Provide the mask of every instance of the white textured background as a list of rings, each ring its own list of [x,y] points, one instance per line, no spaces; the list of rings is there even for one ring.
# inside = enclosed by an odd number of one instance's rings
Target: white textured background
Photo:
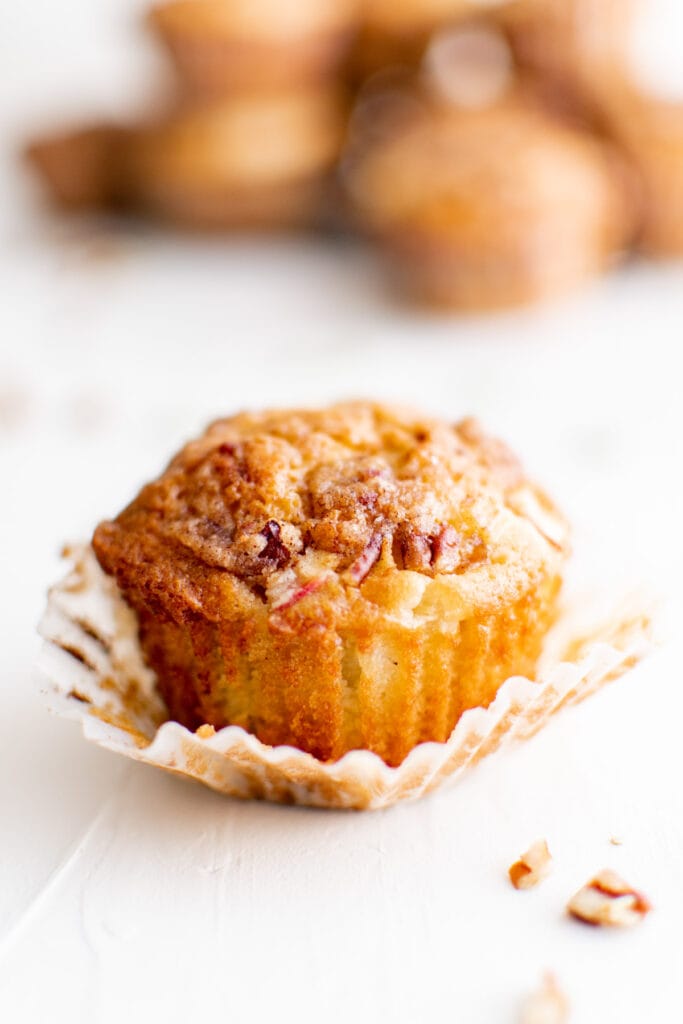
[[[575,1024],[634,1024],[683,1018],[683,859],[681,603],[683,267],[631,266],[564,304],[531,313],[453,320],[416,316],[390,306],[371,258],[357,248],[294,242],[205,242],[142,234],[103,243],[81,228],[44,219],[32,186],[18,171],[13,152],[21,135],[62,113],[126,111],[158,63],[153,50],[136,28],[133,0],[5,5],[0,34],[0,216],[0,571],[2,579],[0,753],[0,1019],[17,1023],[219,1020],[430,1021],[493,1024],[515,1022],[520,997],[551,967],[571,997]],[[576,523],[576,578],[616,592],[640,583],[661,596],[672,634],[662,650],[626,679],[561,717],[528,745],[490,759],[454,788],[418,804],[370,815],[313,812],[235,803],[86,746],[74,725],[52,718],[43,708],[32,666],[39,646],[34,629],[63,539],[85,537],[99,518],[113,514],[185,438],[212,417],[244,405],[315,403],[357,394],[407,400],[452,417],[473,412],[517,446]],[[649,894],[656,909],[639,930],[625,934],[596,933],[563,918],[565,899],[595,870],[609,864]],[[516,893],[505,879],[507,865],[537,836],[546,836],[555,855],[555,873],[537,892]]]

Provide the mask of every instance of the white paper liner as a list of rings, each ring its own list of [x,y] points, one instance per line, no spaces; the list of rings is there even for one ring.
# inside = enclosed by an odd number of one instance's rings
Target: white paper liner
[[[464,712],[447,742],[418,744],[399,767],[391,768],[370,751],[355,750],[333,763],[322,763],[311,755],[287,746],[269,747],[237,725],[198,734],[171,720],[155,688],[154,675],[142,660],[135,615],[124,602],[115,583],[102,572],[89,545],[67,552],[74,565],[65,579],[52,588],[40,629],[45,640],[40,667],[49,682],[50,705],[59,713],[81,721],[85,738],[126,756],[196,780],[227,795],[319,807],[374,809],[422,796],[447,781],[454,781],[464,770],[507,741],[532,736],[560,707],[577,702],[637,664],[651,646],[649,616],[641,611],[612,615],[601,629],[576,633],[566,616],[553,631],[536,680],[512,676],[501,687],[492,705]]]

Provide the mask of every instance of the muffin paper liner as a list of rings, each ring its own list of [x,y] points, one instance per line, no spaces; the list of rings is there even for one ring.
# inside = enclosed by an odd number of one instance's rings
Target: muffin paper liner
[[[156,690],[154,675],[144,662],[138,641],[136,616],[125,603],[114,581],[102,572],[89,545],[64,551],[73,564],[68,575],[51,589],[40,629],[45,642],[39,667],[48,684],[49,704],[58,713],[80,721],[87,740],[126,756],[196,780],[226,795],[317,807],[374,809],[417,798],[445,783],[455,781],[463,771],[507,742],[532,736],[560,708],[579,701],[636,665],[651,647],[651,622],[647,612],[626,609],[605,619],[602,625],[589,631],[576,625],[571,614],[563,615],[551,634],[535,681],[520,676],[506,679],[491,706],[465,711],[446,743],[426,742],[415,747],[400,766],[392,768],[368,750],[353,750],[335,763],[323,763],[311,755],[287,746],[269,747],[237,725],[216,731],[206,725],[194,733],[168,718],[168,712]]]

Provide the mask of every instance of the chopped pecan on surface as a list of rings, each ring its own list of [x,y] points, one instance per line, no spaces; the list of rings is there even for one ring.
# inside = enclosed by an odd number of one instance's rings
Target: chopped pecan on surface
[[[552,865],[552,857],[548,848],[547,843],[544,839],[538,839],[529,848],[509,869],[510,880],[515,888],[520,889],[532,888],[541,882],[550,872]]]
[[[566,908],[570,915],[586,923],[598,926],[627,927],[640,922],[651,909],[651,905],[645,896],[633,888],[613,871],[607,869],[600,872],[571,898]]]
[[[546,972],[541,986],[524,1001],[519,1019],[519,1024],[566,1024],[569,1019],[569,1003],[566,996],[559,987],[554,975],[550,972]]]

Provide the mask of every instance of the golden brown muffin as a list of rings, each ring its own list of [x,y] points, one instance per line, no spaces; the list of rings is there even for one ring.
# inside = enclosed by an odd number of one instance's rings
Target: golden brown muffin
[[[678,257],[683,255],[683,103],[664,100],[637,92],[633,85],[625,83],[622,88],[612,90],[609,96],[602,97],[607,123],[616,142],[620,145],[635,171],[642,190],[642,221],[639,237],[640,248],[650,255],[658,257]]]
[[[357,6],[354,0],[235,0],[174,0],[152,8],[150,23],[168,48],[185,87],[202,94],[215,95],[317,85],[332,80],[345,60],[356,29]]]
[[[137,202],[144,208],[170,220],[194,228],[219,229],[308,225],[320,215],[326,180],[341,147],[344,129],[343,108],[337,93],[308,91],[232,98],[187,107],[162,124],[137,134],[129,156],[129,173]]]
[[[189,228],[217,230],[311,226],[322,216],[329,175],[341,148],[345,126],[345,105],[337,93],[318,90],[256,95],[183,104],[149,124],[126,128],[96,127],[37,142],[28,151],[55,201],[66,207],[122,208],[150,214]]]
[[[600,108],[596,101],[599,94],[613,79],[622,79],[627,65],[630,42],[638,0],[512,0],[501,9],[501,17],[508,29],[518,59],[525,68],[535,71],[539,77],[539,88],[556,92],[566,105],[583,112],[589,117],[600,117]]]
[[[355,77],[361,80],[374,72],[393,66],[414,66],[418,64],[433,34],[439,30],[497,10],[508,0],[426,0],[367,0],[362,6],[361,29],[353,52],[352,67]]]
[[[370,749],[395,766],[422,740],[444,741],[466,708],[488,705],[507,676],[532,673],[546,632],[553,619],[567,544],[567,528],[551,502],[526,477],[513,454],[469,420],[455,425],[400,409],[359,402],[316,411],[281,411],[239,415],[214,423],[201,438],[188,444],[115,520],[98,526],[92,544],[103,570],[113,576],[138,617],[142,648],[173,718],[188,726],[238,724],[269,745],[288,744],[330,761],[355,748]]]
[[[36,140],[26,148],[26,156],[48,187],[51,199],[59,206],[73,211],[99,209],[115,206],[122,201],[126,190],[123,185],[121,160],[127,143],[128,131],[116,125],[101,124]]]
[[[381,243],[401,292],[426,304],[464,309],[494,308],[546,299],[566,291],[608,266],[633,235],[633,198],[617,156],[601,142],[562,124],[514,96],[479,111],[421,107],[394,132],[350,157],[343,177],[359,222]]]

